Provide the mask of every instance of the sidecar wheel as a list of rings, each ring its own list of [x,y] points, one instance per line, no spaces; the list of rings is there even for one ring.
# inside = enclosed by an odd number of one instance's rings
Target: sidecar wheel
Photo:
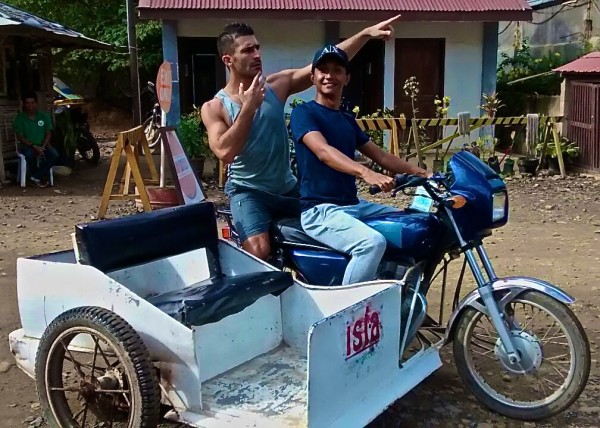
[[[107,309],[93,307],[79,307],[63,313],[48,326],[40,342],[35,365],[36,386],[41,406],[48,424],[53,427],[86,427],[109,426],[117,428],[152,428],[157,426],[160,415],[160,389],[147,349],[137,332],[122,318]]]
[[[453,351],[456,366],[463,381],[476,398],[491,409],[505,416],[521,420],[541,420],[562,412],[575,402],[585,387],[589,376],[591,361],[589,344],[583,328],[573,312],[565,305],[550,297],[535,291],[527,291],[508,304],[505,312],[512,325],[510,333],[521,357],[521,366],[516,366],[509,361],[501,342],[489,318],[473,308],[469,308],[462,314],[453,343]],[[521,316],[521,308],[526,315]]]

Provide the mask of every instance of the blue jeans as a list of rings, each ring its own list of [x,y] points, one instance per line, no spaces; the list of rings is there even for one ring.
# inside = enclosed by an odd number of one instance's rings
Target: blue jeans
[[[383,235],[366,225],[362,220],[375,215],[398,212],[399,210],[395,208],[360,200],[357,205],[341,206],[330,204],[321,204],[303,212],[301,216],[301,223],[304,230],[310,237],[338,251],[351,255],[351,259],[345,271],[342,285],[374,280],[378,266],[386,249],[387,241]]]
[[[293,217],[297,218],[300,213],[300,202],[299,198],[298,185],[286,194],[278,195],[258,190],[235,185],[228,181],[225,187],[225,191],[230,200],[230,207],[235,228],[241,242],[245,241],[251,237],[269,231],[272,221],[280,218]]]
[[[22,146],[19,151],[25,156],[31,177],[40,180],[45,177],[47,177],[50,170],[59,158],[58,152],[51,146],[47,146],[44,150],[43,156],[40,157],[39,166],[37,160],[38,156],[36,151],[31,146]]]

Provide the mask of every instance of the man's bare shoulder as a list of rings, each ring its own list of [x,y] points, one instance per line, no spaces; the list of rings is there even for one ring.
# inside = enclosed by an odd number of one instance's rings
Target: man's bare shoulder
[[[224,108],[222,103],[218,98],[214,98],[202,104],[201,111],[202,118],[205,123],[208,121],[225,121]]]

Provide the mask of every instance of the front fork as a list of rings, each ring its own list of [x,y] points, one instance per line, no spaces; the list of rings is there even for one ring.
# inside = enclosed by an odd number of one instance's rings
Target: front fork
[[[465,255],[472,272],[476,280],[484,305],[493,324],[501,340],[509,361],[513,364],[517,364],[521,360],[513,344],[505,319],[505,313],[501,312],[493,293],[493,289],[491,285],[497,278],[488,255],[483,246],[479,245],[475,249],[483,266],[488,279],[485,278],[475,255],[475,251],[472,249],[465,250]]]
[[[490,318],[502,342],[504,349],[509,360],[513,364],[518,364],[521,359],[517,352],[512,340],[510,333],[505,322],[505,314],[501,312],[499,307],[494,297],[492,284],[497,278],[490,259],[482,244],[475,247],[475,249],[469,248],[462,236],[449,207],[444,207],[446,211],[459,240],[461,247],[465,248],[464,253],[478,286],[487,314]],[[486,273],[487,281],[476,257],[475,252],[476,252]]]

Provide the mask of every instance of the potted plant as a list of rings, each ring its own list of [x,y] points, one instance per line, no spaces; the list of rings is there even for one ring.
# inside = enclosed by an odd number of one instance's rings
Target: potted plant
[[[494,138],[490,135],[485,135],[487,136],[477,138],[477,141],[473,142],[470,149],[467,150],[477,155],[491,168],[496,172],[500,174],[500,167],[498,158],[495,152],[496,145],[498,144],[498,139]]]
[[[182,115],[178,126],[177,131],[182,147],[189,159],[190,164],[198,179],[201,180],[204,172],[204,166],[206,159],[213,155],[209,147],[206,130],[202,123],[199,110],[195,109],[194,111],[186,115]]]
[[[571,141],[565,137],[560,137],[560,147],[566,170],[571,164],[573,159],[579,156],[580,150],[576,143]],[[536,150],[540,153],[544,149],[544,156],[548,161],[548,168],[552,171],[559,171],[559,164],[557,154],[556,146],[553,142],[549,142],[544,146],[541,142],[536,146]]]
[[[517,163],[520,174],[529,174],[533,175],[536,173],[539,162],[539,159],[535,155],[535,147],[526,138],[525,143],[525,156],[520,157]]]

